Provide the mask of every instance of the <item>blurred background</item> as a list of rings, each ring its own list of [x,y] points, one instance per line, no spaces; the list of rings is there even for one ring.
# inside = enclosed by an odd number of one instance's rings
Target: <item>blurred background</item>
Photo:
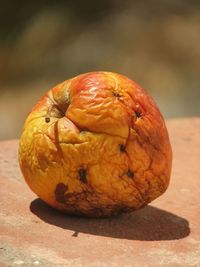
[[[149,92],[155,100],[166,118],[188,116],[200,116],[200,0],[195,0],[120,0],[50,1],[0,0],[1,7],[0,12],[0,139],[19,138],[25,118],[32,107],[48,89],[60,82],[69,78],[88,71],[101,70],[119,72],[133,79]]]

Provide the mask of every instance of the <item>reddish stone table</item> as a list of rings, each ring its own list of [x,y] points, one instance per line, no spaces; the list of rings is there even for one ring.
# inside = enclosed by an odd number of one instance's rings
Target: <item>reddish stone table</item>
[[[173,149],[174,156],[173,165],[173,170],[170,187],[164,195],[145,208],[136,212],[109,219],[92,219],[72,217],[56,212],[41,201],[31,192],[21,177],[17,161],[17,155],[18,141],[10,141],[0,142],[0,201],[1,205],[0,230],[1,237],[0,242],[0,266],[70,266],[77,267],[81,266],[96,267],[103,266],[116,267],[149,266],[200,266],[200,118],[195,118],[187,119],[171,120],[167,122]]]

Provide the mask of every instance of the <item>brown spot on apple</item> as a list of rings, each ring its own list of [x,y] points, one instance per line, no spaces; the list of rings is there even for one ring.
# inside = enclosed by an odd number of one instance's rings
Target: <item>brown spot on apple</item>
[[[137,110],[138,111],[135,111],[136,118],[141,118],[142,116],[141,112]]]
[[[55,197],[57,201],[61,203],[65,203],[66,201],[65,193],[68,189],[68,186],[63,183],[58,183],[60,184],[57,184],[55,191]]]
[[[81,182],[86,184],[87,182],[87,170],[82,168],[79,170],[79,178]]]
[[[122,97],[121,96],[118,92],[113,92],[113,96],[117,97],[118,98]]]
[[[126,146],[123,144],[121,144],[119,145],[120,149],[121,152],[125,152],[126,150]]]
[[[133,178],[134,174],[132,170],[131,172],[130,168],[127,173],[127,175],[129,178]]]

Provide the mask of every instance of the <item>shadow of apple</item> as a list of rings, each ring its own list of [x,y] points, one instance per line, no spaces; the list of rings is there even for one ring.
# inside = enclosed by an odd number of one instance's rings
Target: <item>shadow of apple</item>
[[[164,210],[149,205],[140,210],[129,213],[123,214],[119,216],[101,219],[78,217],[68,215],[55,210],[39,199],[36,199],[31,203],[30,208],[31,212],[33,213],[45,222],[62,228],[74,231],[73,237],[77,237],[79,232],[102,236],[111,237],[121,239],[153,241],[154,240],[172,240],[184,238],[189,235],[190,231],[189,224],[187,220],[179,216]]]

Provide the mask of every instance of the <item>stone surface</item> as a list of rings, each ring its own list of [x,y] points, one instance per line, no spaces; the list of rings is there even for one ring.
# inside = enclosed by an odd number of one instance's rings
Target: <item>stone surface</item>
[[[68,216],[54,210],[46,205],[33,194],[23,180],[18,166],[17,157],[18,141],[8,141],[0,142],[0,201],[1,205],[0,214],[0,266],[87,266],[92,267],[107,266],[111,267],[162,266],[200,266],[200,155],[200,118],[173,119],[167,122],[174,154],[173,169],[170,186],[166,193],[147,207],[135,212],[107,219],[91,219]]]

